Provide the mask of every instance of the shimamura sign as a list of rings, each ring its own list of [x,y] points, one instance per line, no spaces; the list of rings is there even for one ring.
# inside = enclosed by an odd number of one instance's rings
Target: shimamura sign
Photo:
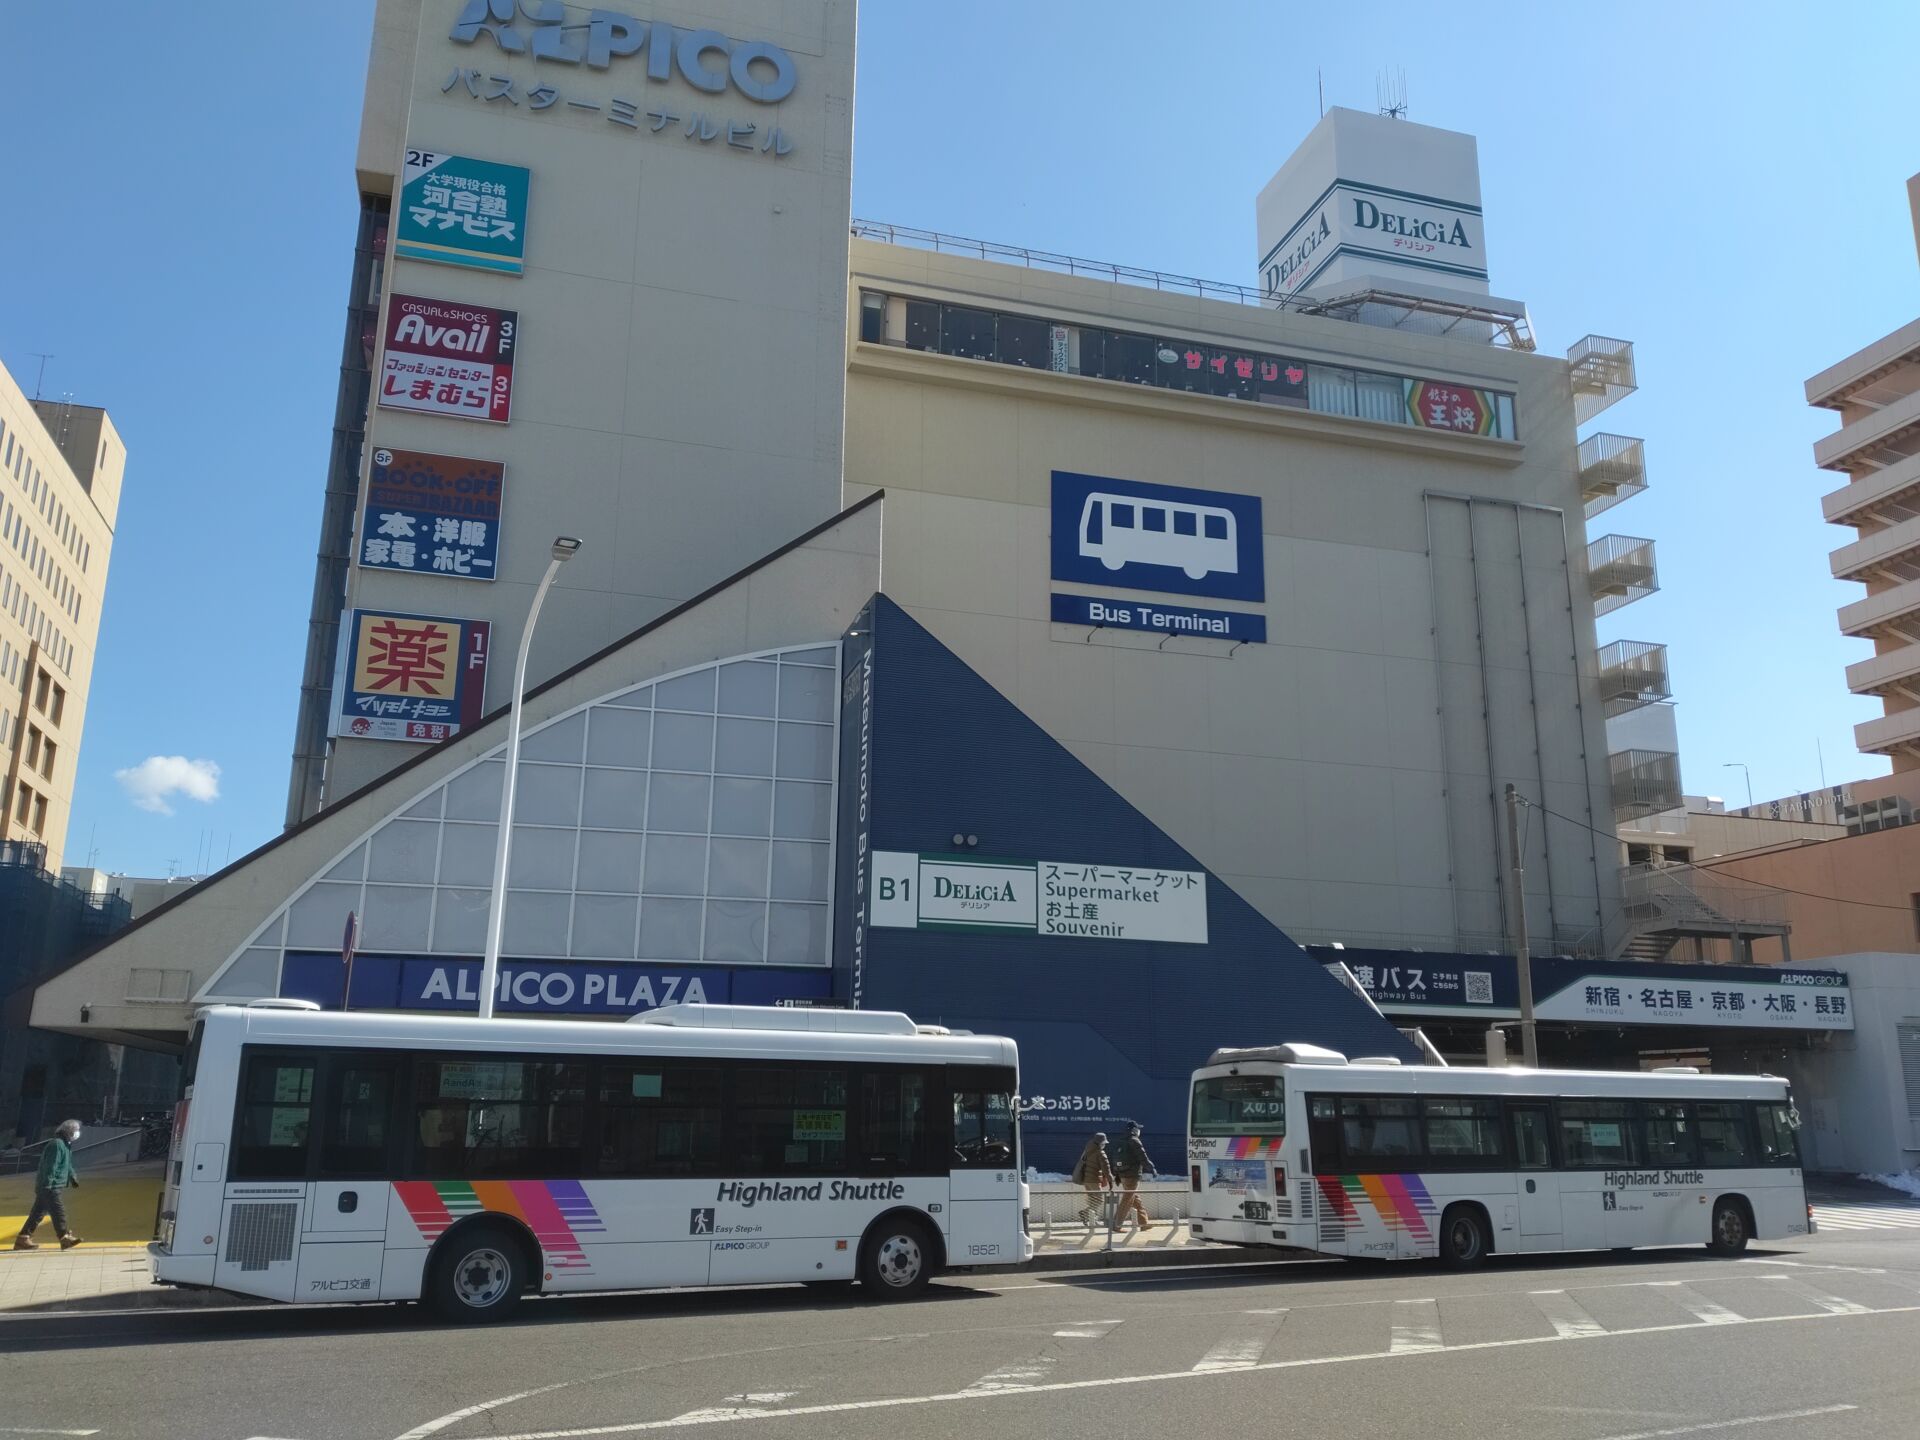
[[[976,860],[946,856],[874,851],[871,924],[882,928],[1020,931],[1046,936],[1204,944],[1208,939],[1205,873],[1144,867],[1116,867],[1073,862]]]
[[[517,312],[446,302],[395,293],[389,299],[378,396],[380,407],[507,424],[511,414],[513,360],[517,337]]]

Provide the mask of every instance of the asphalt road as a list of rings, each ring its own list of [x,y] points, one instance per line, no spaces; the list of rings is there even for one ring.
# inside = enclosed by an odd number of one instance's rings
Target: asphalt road
[[[0,1432],[210,1440],[481,1440],[654,1435],[712,1440],[916,1440],[920,1437],[1165,1437],[1328,1432],[1369,1438],[1536,1435],[1543,1440],[1636,1440],[1697,1435],[1743,1440],[1866,1440],[1920,1433],[1920,1229],[1838,1231],[1721,1262],[1695,1250],[1502,1262],[1462,1275],[1427,1265],[1301,1263],[1208,1269],[954,1278],[915,1303],[885,1307],[793,1288],[532,1300],[512,1322],[484,1329],[436,1329],[405,1307],[170,1311],[0,1318]]]

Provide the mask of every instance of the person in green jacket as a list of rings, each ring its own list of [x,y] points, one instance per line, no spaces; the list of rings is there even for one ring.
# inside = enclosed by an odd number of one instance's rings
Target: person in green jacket
[[[72,1144],[78,1139],[82,1127],[78,1120],[70,1119],[61,1123],[54,1137],[44,1147],[37,1174],[35,1196],[24,1227],[14,1243],[15,1250],[29,1250],[39,1248],[32,1236],[44,1216],[51,1216],[63,1250],[81,1243],[80,1237],[73,1233],[69,1224],[62,1192],[69,1187],[78,1187],[79,1181],[73,1165]]]

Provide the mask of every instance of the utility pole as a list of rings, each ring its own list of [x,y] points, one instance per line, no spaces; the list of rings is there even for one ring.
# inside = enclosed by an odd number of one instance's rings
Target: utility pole
[[[1530,967],[1529,943],[1524,893],[1524,867],[1520,842],[1519,811],[1523,803],[1514,784],[1508,783],[1505,788],[1508,840],[1511,862],[1511,880],[1515,929],[1514,943],[1520,1006],[1520,1022],[1523,1064],[1530,1068],[1538,1068],[1539,1060]]]

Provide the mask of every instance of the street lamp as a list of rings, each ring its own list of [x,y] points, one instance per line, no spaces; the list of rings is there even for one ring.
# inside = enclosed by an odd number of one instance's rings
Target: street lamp
[[[1750,813],[1753,807],[1753,797],[1749,767],[1743,762],[1723,762],[1722,768],[1741,768],[1745,777],[1748,804],[1747,808]]]
[[[561,566],[582,548],[578,538],[562,536],[553,540],[550,563],[536,590],[523,631],[515,664],[495,861],[479,995],[479,1018],[492,1019],[502,936],[510,851],[511,825],[519,759],[525,679],[531,639],[545,597]]]

